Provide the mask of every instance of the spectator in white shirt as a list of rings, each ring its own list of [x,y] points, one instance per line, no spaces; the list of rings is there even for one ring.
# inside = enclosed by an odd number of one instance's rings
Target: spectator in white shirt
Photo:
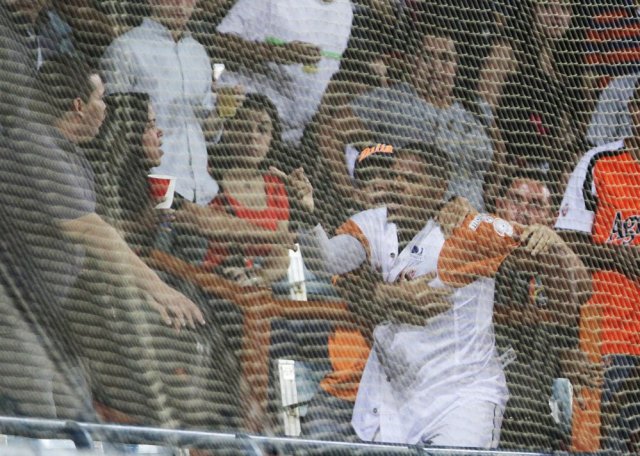
[[[227,234],[234,233],[237,237],[234,241],[245,242],[249,234],[265,242],[292,245],[288,232],[282,233],[262,230],[240,218],[232,216],[208,205],[218,195],[219,185],[208,171],[207,145],[205,135],[214,132],[217,119],[214,103],[212,66],[204,47],[192,38],[186,28],[197,0],[149,0],[151,16],[144,19],[141,25],[130,30],[112,43],[103,56],[108,93],[121,92],[140,92],[148,94],[156,114],[157,127],[164,131],[162,164],[150,171],[176,177],[177,208],[175,225],[185,229],[185,234],[197,234],[212,240],[230,241]],[[288,184],[296,185],[298,177],[293,174],[285,179]]]
[[[276,106],[283,123],[283,140],[296,146],[300,143],[305,125],[310,121],[317,109],[331,77],[339,68],[341,56],[345,49],[350,35],[353,17],[353,6],[351,0],[239,0],[217,28],[219,33],[236,35],[246,40],[261,43],[280,43],[289,48],[293,45],[298,45],[300,55],[308,55],[317,47],[321,55],[306,64],[277,61],[267,62],[259,73],[250,62],[238,62],[241,66],[237,71],[225,73],[220,81],[225,84],[241,84],[249,91],[265,94]]]
[[[150,0],[151,16],[144,19],[141,25],[132,29],[118,38],[110,45],[102,59],[108,93],[127,92],[143,92],[149,95],[156,113],[158,127],[164,131],[164,156],[160,165],[152,172],[176,176],[176,192],[186,200],[202,205],[209,203],[218,193],[218,184],[208,173],[205,134],[206,125],[212,120],[214,113],[214,96],[212,88],[213,79],[211,63],[205,49],[184,30],[197,0]]]

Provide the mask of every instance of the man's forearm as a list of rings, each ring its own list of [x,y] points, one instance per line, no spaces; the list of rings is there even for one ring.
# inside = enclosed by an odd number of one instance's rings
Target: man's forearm
[[[72,220],[59,222],[62,230],[79,244],[85,247],[88,257],[96,261],[96,266],[102,273],[106,273],[112,282],[125,287],[132,286],[146,293],[146,302],[150,307],[158,312],[166,324],[173,324],[177,330],[184,326],[188,325],[195,329],[196,323],[206,324],[201,311],[193,302],[164,283],[129,247],[116,230],[94,213]]]
[[[293,245],[292,239],[288,232],[288,222],[280,222],[277,230],[267,230],[238,217],[228,214],[224,211],[205,206],[201,206],[191,203],[186,203],[176,214],[177,222],[214,241],[237,243],[253,243],[274,244]]]
[[[407,324],[421,326],[425,324],[430,319],[449,310],[452,307],[450,301],[443,299],[435,299],[428,302],[419,303],[415,302],[399,300],[394,300],[387,302],[386,311],[389,320],[398,324]]]
[[[515,327],[522,326],[534,326],[543,323],[548,323],[555,320],[555,316],[546,309],[542,309],[529,305],[518,306],[496,305],[493,310],[493,323],[505,326],[511,326]]]
[[[554,311],[564,315],[568,318],[567,323],[571,325],[578,324],[578,316],[580,307],[590,299],[592,291],[592,285],[591,274],[579,257],[566,243],[555,247],[547,254],[540,255],[539,260],[545,268],[543,275],[545,286],[549,291],[549,298]]]
[[[230,64],[230,70],[236,70],[234,67],[235,62],[239,62],[243,66],[253,70],[260,70],[260,67],[269,62],[280,64],[286,64],[295,63],[297,57],[285,46],[277,46],[272,44],[250,41],[232,34],[222,33],[216,33],[213,37],[213,47],[216,55],[223,55]]]
[[[146,291],[152,291],[162,283],[160,279],[129,247],[116,230],[96,214],[90,214],[75,220],[60,222],[64,232],[81,245],[85,247],[88,257],[95,259],[102,270],[115,278],[126,278],[135,282],[137,286]]]
[[[267,45],[261,43],[251,42],[232,34],[216,33],[213,37],[213,45],[218,55],[230,54],[229,57],[234,57],[231,59],[235,62],[242,62],[243,65],[251,67],[260,65],[272,60],[271,52]]]
[[[379,283],[376,290],[376,298],[380,303],[380,307],[384,309],[389,319],[397,323],[423,325],[425,321],[451,309],[451,302],[449,298],[452,290],[443,288],[430,287],[420,280],[397,283]]]
[[[505,305],[496,305],[494,311],[495,320],[500,323],[508,325],[510,319],[515,324],[537,324],[545,322],[569,328],[577,327],[578,323],[580,305],[589,299],[591,291],[591,277],[584,265],[566,244],[558,244],[551,247],[549,251],[532,257],[526,247],[521,247],[513,252],[505,261],[502,271],[518,271],[540,281],[541,289],[546,297],[547,303],[542,308],[538,303],[516,302]],[[509,291],[503,290],[500,295]],[[532,298],[528,295],[527,300]]]

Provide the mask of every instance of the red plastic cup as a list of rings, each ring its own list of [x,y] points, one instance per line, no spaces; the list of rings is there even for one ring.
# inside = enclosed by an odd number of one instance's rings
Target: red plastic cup
[[[175,184],[176,178],[173,176],[153,174],[148,176],[148,180],[150,185],[150,192],[153,199],[159,203],[154,207],[157,209],[169,209],[172,205],[175,188]]]

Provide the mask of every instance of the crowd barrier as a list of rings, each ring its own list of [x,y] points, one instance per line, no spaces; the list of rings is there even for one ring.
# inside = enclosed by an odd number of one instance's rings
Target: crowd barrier
[[[174,449],[174,454],[189,454],[188,449],[237,450],[237,454],[253,456],[274,455],[301,455],[311,451],[321,450],[337,454],[387,455],[464,456],[544,456],[546,453],[515,452],[393,445],[387,444],[351,443],[256,435],[167,429],[121,425],[98,424],[69,421],[0,416],[0,433],[4,435],[39,438],[72,440],[78,452],[90,450],[97,454],[102,453],[105,443],[114,444],[144,444]]]

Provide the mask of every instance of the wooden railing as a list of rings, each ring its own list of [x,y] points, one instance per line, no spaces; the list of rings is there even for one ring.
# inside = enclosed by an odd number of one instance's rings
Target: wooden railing
[[[268,393],[270,333],[272,320],[278,318],[297,320],[312,319],[321,319],[344,323],[352,320],[352,316],[344,302],[328,301],[294,301],[274,298],[270,289],[241,287],[235,283],[161,251],[156,250],[151,252],[147,261],[151,267],[163,271],[197,286],[206,292],[234,303],[241,309],[244,315],[242,342],[242,355],[240,360],[243,377],[248,384],[252,400],[245,401],[246,407],[244,411],[245,427],[252,432],[261,432],[266,421],[267,391]]]

